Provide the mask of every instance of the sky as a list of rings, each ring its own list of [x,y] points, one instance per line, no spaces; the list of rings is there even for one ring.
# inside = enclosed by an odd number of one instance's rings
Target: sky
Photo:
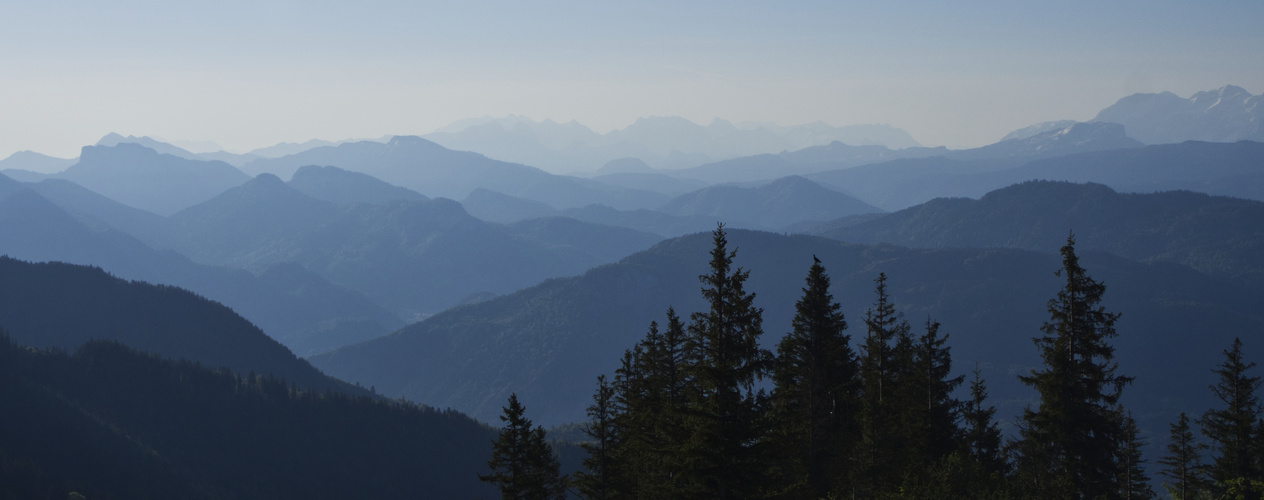
[[[939,2],[759,1],[406,1],[72,1],[0,2],[0,158],[25,149],[68,159],[109,132],[175,141],[211,141],[235,153],[280,143],[425,134],[463,118],[512,114],[561,122],[577,121],[601,132],[623,128],[642,116],[679,116],[704,124],[715,118],[793,125],[821,121],[838,126],[878,122],[902,128],[924,145],[960,148],[991,144],[1012,130],[1043,121],[1092,119],[1101,109],[1132,93],[1170,91],[1182,96],[1235,84],[1256,95],[1264,91],[1264,3],[1257,0],[1206,1],[1132,0],[1039,2],[985,1]]]

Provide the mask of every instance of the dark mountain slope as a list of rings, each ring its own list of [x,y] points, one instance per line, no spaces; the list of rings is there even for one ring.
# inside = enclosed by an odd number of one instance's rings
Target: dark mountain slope
[[[270,373],[311,389],[352,390],[346,384],[326,377],[229,308],[182,289],[118,279],[97,268],[58,263],[32,264],[0,256],[0,325],[15,342],[42,348],[74,349],[91,339],[109,339],[175,359],[185,359],[216,367],[226,367],[240,373]]]
[[[662,212],[681,217],[706,217],[725,222],[734,227],[769,230],[780,229],[800,222],[829,220],[848,215],[877,212],[881,210],[840,192],[829,189],[802,177],[789,176],[758,187],[746,188],[729,185],[708,187],[676,198],[658,209]]]
[[[1068,230],[1074,230],[1081,249],[1108,252],[1135,260],[1176,262],[1201,271],[1264,284],[1264,203],[1181,191],[1150,194],[1120,194],[1103,185],[1032,181],[988,193],[979,199],[938,199],[864,223],[816,233],[825,236],[855,243],[883,243],[926,248],[965,247],[1002,247],[1038,250],[1054,247],[1065,240]]]
[[[0,498],[66,498],[71,490],[92,499],[239,498],[301,499],[394,498],[422,496],[441,498],[487,497],[495,492],[476,478],[484,469],[494,431],[462,415],[317,391],[299,391],[280,379],[238,376],[192,364],[163,360],[111,342],[91,341],[71,355],[37,351],[0,337],[0,465]]]
[[[535,421],[545,425],[583,420],[597,374],[612,373],[621,354],[643,336],[651,320],[662,321],[669,305],[684,317],[702,307],[697,276],[706,271],[710,235],[695,235],[670,240],[611,265],[596,268],[579,277],[553,280],[519,292],[482,303],[449,310],[382,338],[312,358],[312,362],[329,373],[434,405],[455,407],[487,421],[495,418],[509,391],[543,409]],[[794,305],[814,254],[825,262],[856,339],[863,335],[860,319],[872,300],[873,278],[885,271],[891,296],[915,326],[931,315],[949,332],[957,373],[965,373],[978,363],[1001,410],[1010,416],[1035,396],[1015,379],[1039,363],[1032,339],[1047,316],[1044,305],[1059,289],[1056,254],[997,249],[916,250],[889,246],[850,245],[815,237],[778,235],[734,230],[729,233],[730,248],[737,248],[736,264],[752,271],[747,290],[757,293],[756,305],[764,308],[765,346],[773,345],[789,328]],[[1174,265],[1145,265],[1104,254],[1087,253],[1081,259],[1094,277],[1108,284],[1107,308],[1124,313],[1118,343],[1121,372],[1138,377],[1129,393],[1138,414],[1206,408],[1210,371],[1231,338],[1264,328],[1257,306],[1263,294]],[[1252,348],[1264,353],[1264,343]]]

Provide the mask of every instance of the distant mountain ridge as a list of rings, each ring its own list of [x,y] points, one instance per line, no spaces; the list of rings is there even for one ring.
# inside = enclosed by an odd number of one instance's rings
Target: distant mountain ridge
[[[797,176],[788,176],[764,185],[748,188],[729,185],[713,186],[677,197],[658,210],[667,214],[678,216],[709,217],[736,227],[763,230],[781,230],[790,225],[815,220],[822,221],[855,214],[881,212],[882,210],[845,194],[822,186],[805,178]]]
[[[666,201],[666,196],[651,191],[628,189],[579,178],[551,174],[534,167],[494,160],[477,153],[451,150],[428,140],[413,136],[396,136],[386,143],[360,142],[315,148],[301,153],[280,158],[255,160],[242,168],[250,174],[271,173],[286,179],[301,167],[309,165],[334,166],[345,170],[367,174],[385,182],[411,189],[429,197],[461,199],[476,189],[483,188],[515,196],[544,202],[558,209],[600,203],[620,208],[631,209],[657,205]]]
[[[78,160],[57,158],[26,150],[16,152],[0,161],[0,171],[11,170],[17,170],[31,172],[39,174],[51,174],[59,172],[74,164]]]
[[[899,160],[807,175],[809,179],[837,189],[844,189],[863,201],[890,211],[903,209],[941,197],[964,197],[977,198],[993,190],[1030,180],[1047,180],[1100,183],[1122,192],[1147,192],[1188,190],[1215,195],[1264,200],[1264,144],[1246,141],[1235,143],[1191,142],[1097,151],[1036,159],[1024,162],[991,159],[959,160],[941,157]]]
[[[656,209],[620,210],[597,204],[563,210],[557,210],[542,204],[487,190],[477,190],[461,202],[470,214],[485,220],[500,222],[515,222],[531,218],[560,216],[600,224],[623,227],[670,237],[708,230],[718,222],[737,228],[779,231],[854,214],[883,212],[882,210],[843,193],[799,176],[788,176],[776,180],[751,186],[715,185],[682,194]]]
[[[858,125],[835,127],[819,122],[796,126],[783,126],[761,123],[735,125],[719,118],[706,125],[700,125],[679,117],[643,117],[626,127],[601,135],[576,122],[560,124],[547,120],[537,122],[524,117],[510,115],[506,117],[463,120],[423,136],[452,149],[475,151],[497,159],[536,166],[555,173],[593,172],[615,159],[634,157],[658,169],[678,169],[729,158],[798,149],[838,141],[860,145],[880,144],[896,149],[920,146],[905,131],[886,125]]]
[[[121,142],[113,146],[85,146],[76,164],[52,177],[69,180],[124,204],[163,215],[170,215],[184,208],[209,199],[227,189],[245,183],[250,178],[234,167],[224,162],[195,160],[157,152],[153,149],[137,143]]]
[[[183,287],[227,305],[297,352],[308,355],[341,345],[338,341],[351,342],[387,332],[403,324],[401,320],[357,293],[334,285],[301,268],[284,266],[261,269],[258,276],[243,270],[200,265],[175,252],[155,250],[144,243],[103,223],[84,215],[73,215],[57,205],[80,206],[97,214],[117,209],[109,207],[109,201],[83,197],[85,190],[74,185],[58,186],[46,181],[30,188],[0,176],[0,248],[0,254],[31,261],[55,261],[98,266],[120,277]],[[62,200],[56,204],[39,193],[55,187],[50,194]],[[154,220],[141,218],[137,224],[149,225]],[[156,234],[165,235],[166,228],[155,228]],[[345,338],[326,338],[335,332]]]
[[[373,204],[361,203],[340,204],[311,197],[271,174],[261,174],[253,180],[171,217],[169,246],[199,262],[243,268],[258,272],[280,263],[295,262],[336,284],[356,290],[405,318],[422,317],[458,304],[475,295],[507,293],[552,277],[578,274],[593,266],[609,262],[656,243],[661,237],[648,233],[587,223],[519,225],[491,224],[472,217],[457,202],[440,198],[395,199]],[[307,173],[347,175],[330,169],[308,169]],[[302,185],[304,175],[290,181]]]
[[[390,184],[363,173],[353,172],[330,166],[320,167],[310,165],[301,168],[295,172],[287,184],[297,190],[315,198],[339,204],[359,203],[380,204],[398,200],[424,200],[429,199],[415,191]]]
[[[1214,142],[1234,142],[1245,140],[1264,142],[1264,95],[1253,95],[1241,87],[1227,85],[1218,89],[1196,93],[1186,100],[1170,92],[1151,94],[1133,94],[1100,111],[1092,121],[1120,123],[1126,128],[1129,136],[1147,144],[1177,143],[1191,140]]]
[[[1011,139],[983,147],[961,150],[950,150],[946,148],[911,148],[892,150],[879,146],[853,146],[836,142],[826,146],[819,146],[773,155],[760,155],[733,159],[665,173],[684,178],[699,179],[714,183],[761,181],[791,175],[811,176],[819,173],[845,169],[864,167],[900,160],[941,159],[979,162],[983,170],[1000,170],[1018,166],[1031,160],[1088,152],[1141,147],[1140,143],[1127,137],[1122,127],[1112,124],[1091,124],[1073,123],[1063,128],[1053,128],[1018,139]]]

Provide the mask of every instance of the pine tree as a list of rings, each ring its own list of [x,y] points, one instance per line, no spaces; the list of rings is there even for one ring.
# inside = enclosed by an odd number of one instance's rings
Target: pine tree
[[[686,441],[689,430],[686,425],[688,395],[693,389],[687,376],[688,354],[684,347],[685,339],[684,327],[674,310],[668,309],[666,331],[660,332],[657,322],[652,322],[645,338],[625,354],[622,366],[616,373],[614,388],[615,405],[621,410],[614,422],[620,438],[616,452],[628,482],[627,489],[645,497],[676,497],[697,489],[682,467],[680,452]]]
[[[608,500],[622,497],[626,490],[626,485],[623,480],[624,469],[619,462],[619,429],[616,423],[618,412],[614,400],[614,389],[607,381],[604,374],[598,377],[598,387],[593,399],[593,404],[587,408],[587,414],[590,420],[582,429],[591,440],[580,445],[589,455],[581,462],[586,470],[576,473],[573,482],[583,497],[590,500]]]
[[[686,350],[692,355],[688,368],[694,389],[690,395],[690,437],[682,453],[684,469],[695,475],[704,497],[722,499],[745,497],[758,494],[763,455],[754,448],[762,437],[760,395],[755,392],[755,384],[765,375],[771,363],[771,353],[759,347],[758,339],[762,332],[762,310],[753,305],[754,295],[743,290],[749,271],[732,268],[735,252],[728,251],[726,234],[721,223],[714,232],[709,273],[699,277],[704,286],[701,291],[709,306],[707,311],[693,314],[687,332]]]
[[[1225,352],[1225,362],[1214,371],[1220,379],[1217,385],[1211,387],[1213,394],[1225,405],[1221,408],[1206,411],[1199,422],[1203,433],[1210,441],[1214,457],[1210,470],[1211,477],[1221,491],[1231,481],[1246,482],[1261,480],[1259,467],[1255,455],[1256,422],[1261,418],[1261,409],[1257,394],[1261,378],[1253,376],[1247,376],[1246,372],[1255,366],[1254,362],[1245,362],[1240,339],[1235,338],[1230,349]],[[1252,495],[1247,498],[1259,498]]]
[[[1123,415],[1124,422],[1122,435],[1121,452],[1119,458],[1119,497],[1124,500],[1153,499],[1155,494],[1149,483],[1149,478],[1145,470],[1145,461],[1142,449],[1144,443],[1140,436],[1135,420],[1129,415]]]
[[[992,406],[984,407],[987,396],[987,390],[980,371],[976,366],[970,385],[971,400],[964,405],[963,416],[965,427],[964,443],[969,455],[975,461],[988,473],[1002,473],[1005,465],[1001,454],[1001,434],[998,426],[993,419],[996,409]]]
[[[493,473],[479,476],[480,480],[497,484],[503,500],[548,500],[565,498],[565,483],[560,474],[560,465],[546,439],[543,427],[532,428],[532,422],[524,416],[525,409],[518,401],[516,394],[511,394],[501,419],[506,425],[493,445],[493,455],[487,464]]]
[[[1064,288],[1046,305],[1051,317],[1042,327],[1043,335],[1034,339],[1045,367],[1019,379],[1040,393],[1039,408],[1025,410],[1021,418],[1020,440],[1015,447],[1018,454],[1018,474],[1025,487],[1042,495],[1065,498],[1118,498],[1118,462],[1123,424],[1119,414],[1118,401],[1123,388],[1132,378],[1117,375],[1113,348],[1108,341],[1116,335],[1114,324],[1120,315],[1106,312],[1100,303],[1106,287],[1093,280],[1080,265],[1074,250],[1074,236],[1069,236],[1066,245],[1060,249],[1064,265],[1057,274],[1065,279]]]
[[[925,332],[918,337],[913,347],[913,369],[906,375],[911,379],[901,384],[911,389],[909,405],[900,410],[911,415],[903,419],[908,425],[904,430],[908,437],[909,448],[906,454],[907,467],[918,470],[954,452],[958,447],[960,432],[958,425],[961,403],[951,395],[963,382],[964,376],[951,377],[951,361],[950,348],[946,345],[947,335],[939,336],[940,324],[927,318]]]
[[[856,466],[853,470],[853,486],[860,496],[872,496],[895,485],[903,471],[896,466],[905,444],[899,441],[901,424],[896,420],[899,402],[897,398],[897,384],[912,355],[908,324],[897,312],[886,291],[886,275],[882,272],[875,280],[875,302],[865,315],[866,335],[860,358],[860,368],[862,383],[861,402],[858,420],[861,435],[856,453]]]
[[[1202,461],[1202,452],[1207,448],[1206,444],[1197,442],[1191,430],[1189,417],[1182,411],[1176,423],[1170,425],[1170,436],[1166,454],[1157,462],[1165,468],[1159,473],[1173,481],[1169,483],[1165,482],[1163,486],[1174,500],[1191,500],[1201,498],[1204,492],[1210,491],[1206,467]]]
[[[837,478],[847,478],[853,443],[858,435],[855,421],[859,403],[858,365],[850,345],[850,336],[843,333],[847,326],[841,307],[829,292],[830,280],[819,260],[814,260],[797,304],[791,332],[779,343],[774,374],[774,388],[771,399],[774,424],[773,445],[779,460],[776,474],[781,478],[778,494],[791,498],[827,498],[832,488],[840,487]]]

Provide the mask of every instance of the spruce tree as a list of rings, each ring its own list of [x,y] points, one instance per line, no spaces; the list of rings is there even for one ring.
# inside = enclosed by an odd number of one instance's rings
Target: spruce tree
[[[1039,392],[1041,404],[1034,410],[1029,408],[1023,412],[1020,424],[1020,439],[1016,446],[1019,478],[1031,492],[1057,498],[1118,498],[1118,463],[1123,424],[1118,403],[1122,389],[1132,378],[1117,375],[1113,347],[1108,341],[1116,335],[1114,326],[1119,314],[1106,312],[1100,303],[1106,287],[1093,280],[1081,266],[1074,250],[1073,234],[1061,249],[1062,269],[1056,273],[1065,280],[1064,288],[1046,305],[1051,317],[1042,327],[1043,335],[1034,339],[1045,366],[1019,379]]]
[[[987,389],[980,370],[976,366],[970,385],[971,400],[964,405],[963,416],[965,427],[964,444],[969,456],[989,474],[1003,473],[1005,464],[1001,455],[1001,433],[993,418],[997,409],[992,406],[985,406],[987,395]]]
[[[692,314],[687,333],[686,348],[692,358],[687,369],[694,389],[690,395],[690,436],[681,454],[684,460],[683,469],[694,475],[702,497],[719,499],[742,498],[758,494],[765,456],[754,449],[762,437],[761,398],[754,386],[768,372],[772,356],[757,343],[762,331],[762,310],[753,305],[755,295],[744,290],[749,272],[732,266],[736,252],[728,250],[726,234],[721,223],[714,232],[709,273],[699,277],[703,285],[701,292],[709,306],[706,311]]]
[[[1162,484],[1174,500],[1191,500],[1201,498],[1209,489],[1210,484],[1207,478],[1207,469],[1202,460],[1202,452],[1207,448],[1206,444],[1196,441],[1190,427],[1190,418],[1182,411],[1176,423],[1170,424],[1169,442],[1166,449],[1168,453],[1160,458],[1158,463],[1164,467],[1160,474],[1172,481]]]
[[[1155,498],[1155,494],[1150,485],[1150,481],[1145,469],[1145,461],[1142,449],[1144,445],[1135,421],[1130,415],[1123,415],[1124,423],[1121,438],[1121,452],[1119,458],[1119,497],[1123,500],[1147,500]]]
[[[906,460],[909,468],[919,470],[957,450],[961,432],[957,424],[960,418],[961,403],[951,395],[964,380],[963,376],[951,377],[951,357],[946,335],[940,336],[940,324],[928,318],[925,324],[925,332],[918,337],[913,347],[913,370],[908,372],[909,381],[900,384],[911,389],[909,405],[900,410],[910,415],[902,419],[908,424],[904,431],[908,436],[909,447]]]
[[[667,329],[660,332],[657,322],[652,322],[644,339],[626,354],[621,368],[617,370],[614,388],[615,402],[621,413],[615,418],[615,426],[620,437],[617,452],[628,489],[644,497],[676,497],[698,488],[683,469],[680,452],[687,440],[689,430],[686,426],[688,394],[693,390],[686,373],[689,360],[684,346],[685,338],[684,326],[673,309],[667,311]]]
[[[1225,351],[1225,362],[1214,371],[1219,377],[1218,383],[1210,388],[1213,394],[1223,403],[1223,407],[1206,411],[1200,421],[1202,432],[1209,440],[1214,457],[1209,474],[1222,494],[1225,487],[1232,482],[1243,484],[1261,480],[1259,465],[1256,459],[1256,422],[1261,418],[1261,409],[1257,394],[1261,379],[1256,376],[1248,376],[1246,372],[1255,366],[1254,362],[1247,362],[1244,358],[1240,339],[1235,338],[1230,349]],[[1248,498],[1260,498],[1253,494],[1248,494]]]
[[[808,273],[802,296],[796,303],[792,329],[779,343],[773,379],[775,385],[771,398],[774,426],[771,438],[778,462],[774,475],[779,479],[778,495],[790,498],[825,498],[842,486],[837,479],[847,478],[853,445],[858,435],[855,419],[859,404],[858,364],[850,345],[850,336],[844,333],[847,325],[840,306],[829,291],[830,280],[819,260],[815,260]]]
[[[882,272],[875,280],[875,303],[865,313],[866,336],[860,356],[860,369],[862,384],[860,409],[858,416],[860,432],[852,484],[858,495],[873,496],[897,483],[902,472],[897,465],[904,447],[900,440],[900,423],[896,420],[899,403],[897,399],[897,383],[912,354],[908,324],[896,310],[886,291],[886,275]]]
[[[627,488],[624,479],[624,469],[619,459],[619,429],[616,423],[618,412],[614,399],[614,389],[607,381],[604,374],[598,377],[598,386],[591,405],[586,409],[589,421],[582,429],[591,440],[580,445],[589,455],[581,462],[585,470],[576,473],[573,482],[583,497],[590,500],[608,500],[625,497]]]
[[[516,394],[511,394],[501,419],[506,425],[493,445],[493,455],[487,464],[493,473],[479,476],[480,481],[495,483],[500,490],[503,500],[549,500],[565,498],[565,483],[560,474],[560,465],[546,439],[543,427],[532,428],[532,422],[524,416],[525,409],[518,401]]]

